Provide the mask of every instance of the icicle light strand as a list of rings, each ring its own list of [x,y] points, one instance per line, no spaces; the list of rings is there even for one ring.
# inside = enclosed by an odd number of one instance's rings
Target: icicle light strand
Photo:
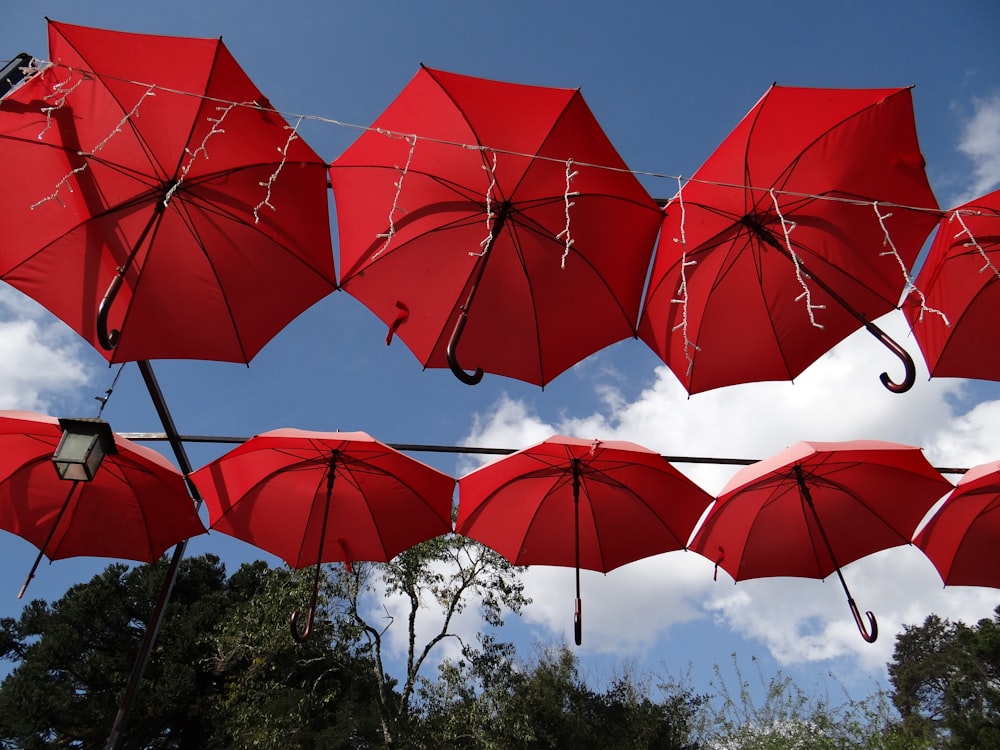
[[[267,207],[272,211],[276,211],[276,207],[270,203],[272,192],[272,187],[287,162],[288,150],[293,141],[298,139],[298,129],[302,122],[301,117],[294,126],[284,126],[290,132],[284,146],[277,149],[282,157],[280,162],[274,171],[267,180],[258,184],[266,189],[266,194],[263,200],[255,206],[253,212],[255,224],[259,223],[260,218],[259,211],[262,207]]]
[[[564,196],[565,218],[565,228],[555,238],[564,240],[564,250],[561,257],[561,269],[565,269],[566,260],[574,243],[571,233],[571,220],[570,209],[576,204],[569,199],[578,196],[580,193],[571,192],[572,181],[580,172],[572,170],[573,160],[568,158],[565,163],[565,185]]]
[[[320,115],[290,113],[274,109],[265,110],[290,120],[306,120],[335,126],[360,132],[378,132],[384,135],[406,140],[413,145],[419,140],[462,148],[482,148],[482,146],[409,134],[352,123]],[[760,187],[750,185],[686,178],[686,182],[695,183],[753,191],[770,192],[783,196],[861,206],[872,205],[872,199],[852,198],[839,195],[822,195]],[[676,175],[648,170],[640,170],[582,162],[573,162],[578,166],[659,179],[679,179]],[[237,102],[179,89],[157,86],[159,91],[192,97],[225,105],[250,106],[261,109],[255,105]],[[880,206],[941,215],[941,209],[936,206],[912,206],[879,200]],[[564,159],[489,147],[500,154],[543,161],[565,163]],[[100,77],[121,82],[145,86],[150,84],[102,73]],[[39,59],[38,64],[50,67],[69,67]],[[90,75],[97,75],[92,71],[81,71]],[[967,211],[971,216],[977,212]]]
[[[414,155],[416,144],[418,139],[415,134],[399,136],[389,131],[378,129],[376,132],[391,138],[401,137],[409,146],[409,150],[406,162],[403,168],[395,167],[399,173],[399,179],[393,184],[396,188],[392,206],[389,213],[388,221],[389,227],[387,233],[379,233],[375,237],[384,239],[383,245],[371,256],[371,260],[375,260],[387,250],[395,234],[395,216],[397,212],[406,213],[405,209],[399,206],[399,202],[404,180],[407,174]]]
[[[480,243],[480,252],[469,251],[469,256],[480,257],[486,254],[490,248],[491,243],[493,239],[493,221],[496,215],[492,209],[492,195],[497,183],[496,179],[497,153],[491,150],[492,156],[491,164],[483,164],[481,168],[489,174],[489,183],[485,194],[486,236]],[[485,148],[479,149],[485,152]]]
[[[171,199],[187,176],[199,154],[204,156],[206,160],[210,159],[207,148],[207,143],[212,136],[226,132],[221,126],[231,111],[238,105],[234,103],[227,106],[219,106],[215,109],[222,114],[216,118],[206,118],[211,125],[209,132],[205,135],[200,145],[193,151],[185,147],[185,152],[189,157],[187,162],[164,197],[163,205],[167,206]]]
[[[696,265],[697,261],[688,261],[686,252],[687,248],[685,222],[686,224],[686,210],[683,200],[683,177],[677,176],[678,187],[677,198],[681,214],[680,221],[680,237],[673,238],[673,242],[680,244],[682,251],[681,255],[680,274],[681,278],[676,295],[670,303],[682,305],[682,322],[673,327],[673,333],[681,329],[684,341],[684,352],[688,365],[685,376],[690,377],[694,364],[694,353],[701,350],[688,336],[689,323],[688,312],[688,299],[687,268]]]
[[[116,135],[120,134],[125,123],[131,119],[139,117],[139,110],[141,105],[148,97],[155,96],[155,86],[150,85],[133,107],[116,125],[111,132],[94,147],[90,152],[78,151],[77,155],[85,158],[94,156],[104,148],[112,139]],[[54,192],[28,207],[32,210],[45,203],[54,200],[64,207],[65,205],[59,196],[61,189],[65,186],[69,192],[73,192],[70,178],[86,170],[89,163],[85,161],[81,166],[70,171],[56,184]],[[66,95],[77,88],[79,83],[59,99],[59,107],[47,108],[51,110],[57,109],[65,104]]]
[[[802,271],[801,261],[795,252],[790,239],[790,233],[795,227],[794,223],[787,222],[781,211],[775,190],[771,189],[769,192],[777,215],[781,225],[787,251],[792,259],[795,270],[796,277],[803,290],[802,294],[796,297],[794,301],[804,300],[808,316],[812,326],[821,329],[825,327],[815,319],[815,310],[825,309],[825,305],[817,305],[812,302],[811,290]]]
[[[993,263],[986,251],[974,236],[964,220],[960,212],[956,211],[953,215],[959,222],[963,230],[955,235],[955,239],[959,239],[963,235],[969,236],[969,241],[964,243],[964,247],[975,247],[984,260],[984,265],[979,270],[980,274],[990,269],[1000,279],[1000,271]]]

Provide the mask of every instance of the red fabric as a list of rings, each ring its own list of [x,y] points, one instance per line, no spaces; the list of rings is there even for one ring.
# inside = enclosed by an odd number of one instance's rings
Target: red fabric
[[[558,436],[479,468],[459,479],[459,509],[455,530],[490,547],[516,565],[539,565],[575,566],[575,533],[572,461],[577,458],[580,468],[579,517],[580,568],[606,572],[632,561],[664,552],[683,549],[693,528],[712,498],[660,455],[634,443],[622,441],[601,442]]]
[[[1000,190],[957,207],[941,220],[928,255],[915,280],[915,286],[925,297],[924,306],[941,311],[947,318],[922,308],[919,292],[912,292],[902,306],[933,377],[960,377],[1000,381],[1000,328],[996,324],[1000,307],[1000,206]],[[963,212],[961,221],[955,216],[958,211]]]
[[[248,542],[281,558],[294,569],[316,564],[320,553],[322,562],[388,561],[413,545],[450,531],[454,479],[360,432],[327,433],[284,428],[260,434],[190,475],[209,512],[210,528]],[[333,451],[337,453],[323,549],[319,549],[327,503],[327,483]]]
[[[298,137],[282,152],[292,131],[243,72],[220,40],[177,38],[108,31],[49,22],[50,57],[56,64],[11,93],[0,108],[0,159],[17,178],[0,183],[0,220],[6,228],[0,251],[0,277],[46,306],[113,362],[168,358],[181,358],[247,362],[291,319],[335,288],[324,162]],[[122,330],[117,349],[105,351],[96,338],[96,313],[109,284],[148,225],[149,230],[110,309],[109,328]],[[159,218],[155,217],[171,182],[181,181]],[[226,100],[258,104],[227,109]],[[269,189],[264,186],[278,172]]]
[[[51,560],[77,556],[109,557],[152,563],[174,544],[205,531],[179,471],[158,452],[115,435],[116,453],[106,456],[93,481],[73,483],[59,478],[50,460],[63,433],[57,419],[31,412],[0,411],[0,527],[29,541]],[[67,500],[68,504],[49,542],[50,532]]]
[[[971,468],[959,481],[955,488],[913,541],[931,560],[946,585],[963,585],[1000,587],[1000,579],[996,562],[1000,538],[1000,462],[994,461]]]
[[[624,164],[577,90],[504,83],[423,68],[366,132],[331,165],[330,174],[337,209],[343,288],[391,326],[400,302],[411,312],[395,333],[426,367],[447,367],[445,350],[460,310],[471,297],[468,320],[455,354],[463,366],[542,385],[595,351],[634,334],[644,280],[661,218],[653,201]],[[502,226],[489,254],[479,256],[497,218],[487,221],[487,192],[495,179],[489,205],[495,215],[508,203]],[[573,243],[564,265],[567,159],[572,159],[570,233]],[[458,144],[482,145],[486,150],[463,148]]]
[[[800,442],[772,457],[741,469],[731,478],[691,542],[690,548],[716,563],[738,581],[758,577],[790,576],[822,579],[851,562],[875,552],[908,543],[919,522],[952,485],[931,466],[919,448],[871,439],[831,443]],[[803,498],[795,473],[794,467],[800,467],[822,527],[833,549],[834,559],[828,553],[815,518]]]
[[[743,217],[759,224],[784,249],[787,237],[769,190],[774,188],[793,248],[804,267],[871,322],[895,308],[907,281],[898,261],[886,253],[885,236],[871,201],[876,200],[907,206],[937,208],[919,149],[909,89],[815,89],[773,86],[667,205],[638,335],[666,362],[691,394],[741,382],[791,379],[862,324],[813,281],[806,279],[819,328],[812,325],[794,262],[748,229]],[[892,206],[880,207],[888,232],[906,268],[910,268],[937,219],[935,214]],[[682,303],[682,272],[686,279],[687,311]],[[811,197],[858,199],[860,204]]]

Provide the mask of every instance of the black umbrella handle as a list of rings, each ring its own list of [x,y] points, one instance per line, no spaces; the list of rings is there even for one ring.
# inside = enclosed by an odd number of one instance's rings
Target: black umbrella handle
[[[885,388],[894,393],[903,393],[911,389],[915,383],[916,377],[916,368],[912,356],[880,328],[872,323],[866,322],[865,327],[874,337],[904,364],[904,377],[901,383],[895,383],[885,371],[878,376]]]
[[[100,345],[106,350],[113,350],[117,345],[120,334],[119,329],[108,330],[108,316],[110,307],[117,295],[123,280],[124,269],[119,268],[114,278],[105,293],[99,305],[96,322],[97,336]]]
[[[456,355],[456,350],[467,320],[468,314],[466,310],[462,309],[448,343],[446,350],[446,359],[451,370],[456,377],[463,382],[469,385],[477,385],[483,378],[484,372],[481,368],[477,368],[474,373],[470,374],[458,363]]]
[[[865,612],[869,622],[869,627],[866,627],[858,607],[853,598],[849,598],[848,603],[858,628],[864,640],[870,643],[874,643],[878,637],[878,628],[877,621],[872,611]]]
[[[916,370],[912,356],[897,342],[886,334],[881,328],[869,321],[865,315],[856,309],[821,278],[813,274],[800,259],[792,255],[790,250],[781,243],[773,234],[752,217],[746,215],[741,222],[747,226],[764,242],[781,253],[799,266],[803,273],[832,298],[840,306],[862,324],[864,328],[904,364],[905,372],[903,382],[895,383],[885,371],[878,376],[883,385],[892,393],[904,393],[912,388],[916,379]]]
[[[158,219],[162,216],[166,206],[166,200],[156,200],[152,214],[124,263],[116,269],[116,274],[109,285],[99,305],[96,320],[97,337],[100,344],[105,350],[113,350],[117,345],[120,335],[120,330],[108,330],[108,316],[110,308],[116,298],[124,279],[139,249]],[[176,183],[171,183],[166,188],[168,196]]]

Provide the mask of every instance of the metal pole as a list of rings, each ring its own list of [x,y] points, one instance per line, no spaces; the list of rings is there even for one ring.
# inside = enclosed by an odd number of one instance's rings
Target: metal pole
[[[187,540],[183,540],[175,546],[163,583],[149,621],[126,689],[104,750],[116,750],[139,692],[141,681],[151,656],[152,650],[170,597],[176,580],[179,567],[187,546]],[[187,479],[192,468],[151,366],[148,361],[138,361],[139,368],[164,429],[166,438],[171,446],[196,506],[200,507],[202,499],[196,487]]]

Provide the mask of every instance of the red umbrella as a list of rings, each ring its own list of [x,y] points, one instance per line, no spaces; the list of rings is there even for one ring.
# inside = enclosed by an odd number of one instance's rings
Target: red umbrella
[[[52,456],[64,432],[58,419],[27,411],[0,411],[0,527],[31,542],[40,552],[21,590],[22,595],[43,554],[52,561],[77,556],[111,557],[151,563],[176,543],[205,532],[180,472],[158,452],[114,435],[115,451],[107,455],[91,481],[67,481],[60,478],[52,464]]]
[[[1000,567],[997,562],[1000,544],[1000,462],[993,461],[972,468],[961,477],[956,486],[913,541],[931,560],[946,585],[958,585],[1000,587]]]
[[[516,565],[576,566],[576,599],[575,632],[577,645],[581,642],[580,568],[605,572],[630,562],[661,553],[683,549],[695,525],[712,498],[658,454],[632,442],[587,440],[557,435],[478,469],[459,479],[459,508],[455,531],[487,545]]]
[[[896,307],[907,279],[906,274],[940,214],[908,207],[937,208],[917,142],[910,89],[810,89],[772,86],[667,206],[638,335],[667,363],[691,394],[742,382],[792,379],[850,333],[864,326],[905,362],[906,378],[897,385],[883,372],[881,381],[893,391],[911,388],[916,371],[909,354],[871,322]]]
[[[270,431],[256,436],[190,475],[209,511],[210,528],[248,542],[283,559],[293,569],[316,565],[313,594],[302,636],[296,629],[297,612],[292,617],[292,633],[298,638],[307,637],[312,625],[319,585],[320,565],[327,562],[388,561],[404,550],[423,541],[450,532],[454,479],[360,432],[314,432],[290,428]]]
[[[737,581],[761,577],[787,576],[823,579],[836,571],[861,634],[871,643],[877,638],[877,625],[873,613],[867,612],[872,630],[868,632],[839,568],[877,551],[908,543],[914,530],[931,506],[952,486],[927,460],[919,448],[883,441],[857,440],[841,442],[800,442],[770,458],[743,468],[731,478],[692,540],[690,548],[715,562]]]
[[[624,164],[578,91],[485,80],[423,67],[370,128],[332,164],[330,172],[338,219],[343,289],[363,303],[395,332],[426,367],[450,367],[463,382],[476,383],[485,371],[541,385],[603,347],[634,335],[641,294],[661,217],[654,202]],[[477,369],[471,376],[459,362]]]
[[[271,106],[241,69],[220,40],[141,35],[48,22],[51,63],[5,97],[0,112],[0,160],[15,178],[0,182],[0,220],[6,230],[0,252],[0,277],[44,305],[113,362],[167,358],[184,358],[247,362],[288,322],[335,287],[326,184],[326,165]]]
[[[932,377],[961,377],[1000,381],[1000,330],[996,325],[1000,302],[1000,189],[950,211],[941,220],[929,253],[916,278],[914,287],[902,307],[926,361]]]

